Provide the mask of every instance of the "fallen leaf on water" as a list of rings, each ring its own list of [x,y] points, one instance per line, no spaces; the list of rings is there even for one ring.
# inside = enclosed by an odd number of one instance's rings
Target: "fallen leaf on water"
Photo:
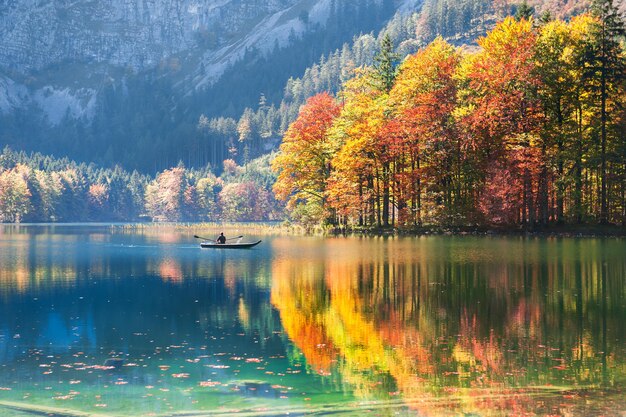
[[[202,381],[198,384],[202,387],[210,387],[222,385],[220,382],[216,381]]]

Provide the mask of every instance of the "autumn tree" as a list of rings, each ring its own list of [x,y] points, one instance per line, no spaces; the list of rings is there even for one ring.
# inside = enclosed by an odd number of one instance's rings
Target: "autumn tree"
[[[609,126],[611,113],[617,102],[623,101],[616,95],[620,83],[624,78],[626,64],[620,40],[625,34],[624,22],[612,0],[593,0],[592,5],[592,14],[597,19],[592,25],[591,36],[586,46],[584,63],[585,67],[585,77],[591,81],[597,95],[600,117],[600,212],[599,219],[600,223],[609,223],[609,203],[607,191],[608,183],[607,173],[609,136],[613,136]]]
[[[394,169],[398,209],[404,211],[408,209],[415,214],[413,223],[421,223],[424,198],[421,193],[426,192],[427,210],[434,220],[443,221],[437,216],[444,213],[449,216],[463,212],[463,181],[469,179],[464,171],[465,156],[469,153],[453,118],[453,112],[457,105],[457,81],[455,76],[460,60],[459,52],[441,38],[437,38],[433,43],[406,59],[400,68],[398,78],[390,94],[390,105],[394,109],[395,135],[389,136],[391,155],[395,162]]]
[[[359,75],[346,83],[340,97],[344,104],[340,114],[336,118],[329,132],[330,142],[341,145],[332,160],[333,171],[330,177],[327,192],[330,204],[344,219],[357,217],[360,225],[381,225],[383,221],[381,208],[382,149],[379,145],[380,136],[386,120],[385,109],[387,96],[376,87],[373,70],[364,69]]]
[[[270,206],[270,197],[268,191],[252,182],[245,182],[243,183],[232,183],[226,184],[220,192],[218,198],[222,219],[226,221],[258,221],[269,220]]]
[[[27,182],[25,176],[25,167],[20,165],[12,169],[0,171],[0,222],[15,222],[19,223],[23,216],[28,213],[30,206],[29,198],[31,194],[27,186]]]
[[[99,183],[89,185],[88,196],[89,210],[90,220],[101,220],[105,214],[108,210],[109,196],[109,187],[105,184]]]
[[[278,199],[288,201],[288,209],[292,211],[306,207],[306,211],[316,213],[313,217],[316,221],[323,220],[328,214],[326,210],[326,185],[331,173],[331,160],[337,149],[336,142],[329,139],[328,132],[341,108],[334,98],[326,93],[321,93],[310,98],[301,109],[297,119],[290,126],[285,134],[278,154],[272,163],[272,169],[278,173],[278,177],[273,189]]]
[[[560,223],[566,221],[565,200],[568,187],[572,188],[574,200],[569,213],[578,223],[582,218],[582,185],[583,157],[585,124],[589,124],[589,95],[583,79],[583,70],[581,64],[582,55],[592,20],[588,14],[573,18],[569,23],[558,20],[547,22],[540,28],[535,49],[536,72],[541,81],[538,91],[544,114],[544,122],[541,133],[554,171],[555,207],[554,220]]]
[[[626,212],[626,170],[623,140],[623,47],[615,42],[620,32],[621,22],[607,11],[603,19],[589,15],[577,16],[567,23],[544,18],[536,27],[528,9],[520,8],[518,19],[508,17],[478,41],[480,48],[477,52],[459,52],[440,38],[405,60],[398,73],[391,71],[391,59],[376,58],[374,66],[359,69],[355,77],[345,83],[338,96],[343,105],[325,134],[335,152],[330,152],[329,176],[318,176],[317,189],[324,190],[329,206],[335,209],[341,221],[367,226],[399,225],[429,223],[439,224],[496,223],[529,227],[556,222],[591,220],[616,221]],[[383,57],[391,55],[392,45],[388,39],[380,50]],[[293,166],[304,163],[295,158]]]
[[[493,178],[500,176],[497,170],[521,168],[512,178],[522,182],[519,210],[519,219],[522,224],[533,224],[537,218],[537,202],[541,205],[547,205],[547,184],[540,183],[549,180],[545,177],[533,177],[529,167],[534,164],[544,164],[543,154],[545,148],[537,136],[542,117],[540,102],[537,97],[537,89],[540,81],[536,74],[534,60],[534,48],[537,38],[530,21],[507,18],[478,42],[482,49],[475,54],[468,56],[461,65],[460,74],[463,86],[460,94],[463,104],[456,112],[474,141],[486,184]],[[532,159],[523,163],[510,165],[499,162],[508,159],[516,159],[520,157]],[[482,197],[491,190],[498,191],[486,186],[481,192]],[[525,148],[537,148],[540,152],[529,151]],[[488,220],[491,213],[483,212]]]
[[[158,221],[177,221],[182,220],[182,214],[184,202],[184,194],[187,187],[187,182],[185,176],[185,170],[182,166],[161,172],[146,188],[145,203],[148,214],[154,219]]]

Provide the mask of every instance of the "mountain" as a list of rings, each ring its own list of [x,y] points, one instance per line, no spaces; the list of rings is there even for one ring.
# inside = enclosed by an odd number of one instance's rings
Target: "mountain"
[[[262,93],[271,96],[276,90],[280,91],[289,77],[302,71],[322,55],[350,40],[356,34],[378,29],[400,8],[415,1],[365,0],[354,2],[331,0],[103,0],[27,0],[0,2],[0,144],[18,149],[33,150],[108,164],[121,163],[130,168],[150,170],[178,160],[176,138],[193,133],[201,112],[212,116],[240,114],[246,106],[256,105]],[[155,162],[138,161],[138,156],[161,159]],[[135,148],[130,154],[126,147],[130,142]]]
[[[222,159],[232,158],[240,162],[273,149],[305,98],[321,90],[336,91],[354,67],[370,63],[382,33],[391,32],[400,53],[410,53],[439,34],[458,44],[470,43],[501,17],[514,12],[519,2],[504,0],[179,0],[0,0],[0,144],[17,150],[36,151],[109,166],[117,165],[152,173],[184,162],[187,166],[220,168]],[[585,0],[529,0],[538,13],[548,10],[560,17],[585,10]]]
[[[92,117],[95,110],[95,97],[104,83],[158,68],[174,78],[179,86],[186,89],[186,93],[212,84],[251,49],[266,53],[273,49],[287,46],[291,40],[325,24],[329,17],[331,0],[186,0],[180,1],[112,0],[98,1],[29,0],[0,3],[0,110],[4,113],[33,104],[42,109],[50,125],[58,125],[67,113],[73,118]]]
[[[0,54],[3,69],[14,69],[21,72],[45,69],[64,62],[101,63],[140,70],[154,66],[173,57],[181,58],[190,52],[202,48],[204,52],[197,58],[210,62],[233,54],[225,53],[224,48],[231,48],[244,39],[245,35],[264,31],[264,35],[272,36],[271,32],[287,24],[289,11],[307,10],[307,2],[296,0],[275,0],[267,1],[251,0],[244,2],[232,0],[134,1],[106,0],[102,1],[28,1],[5,2],[1,12],[0,29],[2,36],[2,47]],[[324,19],[312,10],[316,20]],[[317,4],[309,4],[310,9],[316,9]]]

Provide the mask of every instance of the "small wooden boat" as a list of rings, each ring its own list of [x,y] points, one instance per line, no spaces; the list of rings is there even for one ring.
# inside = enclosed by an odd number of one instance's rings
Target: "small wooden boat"
[[[203,242],[200,244],[202,248],[231,249],[244,249],[251,248],[261,243],[261,240],[257,240],[259,241],[248,243],[227,243],[221,244],[214,242]]]

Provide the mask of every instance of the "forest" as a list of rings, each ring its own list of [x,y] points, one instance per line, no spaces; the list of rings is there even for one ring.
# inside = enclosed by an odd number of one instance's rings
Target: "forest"
[[[514,17],[507,17],[478,41],[479,50],[456,47],[439,37],[398,65],[391,38],[385,38],[372,66],[359,68],[357,75],[345,83],[336,98],[323,92],[309,99],[288,129],[272,165],[279,177],[273,189],[279,199],[287,202],[288,215],[300,221],[371,227],[438,225],[488,225],[531,226],[568,223],[626,224],[626,129],[624,59],[624,22],[610,1],[596,1],[591,12],[565,21],[550,18],[532,19],[532,8],[524,8]]]
[[[449,14],[433,11],[446,1],[427,1],[424,14],[396,15],[378,37],[366,33],[306,70],[301,78],[288,79],[279,108],[262,95],[256,110],[247,108],[239,119],[201,116],[191,134],[182,136],[165,160],[153,161],[153,175],[126,169],[124,164],[110,167],[5,148],[0,155],[0,222],[134,221],[259,221],[288,219],[299,223],[372,227],[455,226],[538,226],[552,224],[626,224],[626,139],[624,23],[611,1],[597,0],[591,12],[567,20],[555,19],[547,12],[536,18],[526,3],[502,14],[515,11],[478,40],[478,47],[455,46],[450,39],[437,38],[424,45],[414,34],[439,31],[436,20]],[[481,8],[467,8],[470,22],[481,18]]]
[[[75,118],[68,113],[58,124],[51,124],[35,105],[13,113],[0,112],[0,149],[7,145],[13,149],[67,157],[78,162],[95,163],[102,166],[113,167],[118,164],[127,169],[153,175],[182,161],[187,167],[202,169],[209,163],[216,172],[221,171],[223,159],[234,159],[240,164],[244,163],[244,148],[250,158],[265,154],[270,147],[276,147],[281,135],[297,113],[299,103],[281,108],[280,102],[286,82],[293,74],[300,74],[321,56],[351,41],[355,34],[378,30],[394,15],[393,2],[389,0],[349,2],[331,0],[328,19],[324,26],[309,21],[306,14],[299,17],[310,27],[302,36],[292,33],[287,47],[276,45],[266,53],[252,45],[241,60],[235,63],[212,85],[198,88],[192,80],[185,78],[191,70],[184,65],[164,65],[138,72],[125,68],[111,68],[104,76],[98,72],[82,74],[68,70],[65,76],[93,78],[98,93],[92,117]],[[251,126],[250,135],[241,138],[236,128],[239,123]],[[200,56],[204,51],[200,48],[193,53]],[[214,122],[203,126],[202,120]],[[45,76],[46,70],[36,78]]]
[[[0,155],[0,222],[34,222],[129,221],[264,221],[276,219],[281,210],[281,204],[277,203],[269,190],[275,176],[269,169],[270,155],[252,161],[244,167],[239,166],[232,160],[225,160],[222,174],[218,178],[209,170],[188,169],[182,164],[158,173],[154,178],[134,171],[128,172],[119,167],[109,169],[41,155],[15,151],[5,148]]]
[[[210,87],[197,89],[190,81],[183,81],[185,70],[177,66],[161,65],[157,68],[137,73],[124,69],[111,69],[111,74],[97,83],[98,94],[92,118],[73,118],[69,113],[56,125],[51,126],[35,106],[16,113],[0,113],[0,147],[8,146],[16,150],[34,151],[108,167],[118,165],[152,175],[183,161],[187,167],[201,169],[210,163],[214,172],[221,172],[223,159],[233,159],[241,164],[276,148],[288,126],[296,117],[300,106],[313,94],[325,91],[336,93],[359,66],[371,65],[385,33],[393,38],[397,52],[403,56],[413,53],[440,34],[451,39],[455,44],[470,43],[500,18],[516,11],[514,2],[505,1],[502,6],[491,0],[427,0],[421,9],[394,14],[393,1],[380,1],[341,2],[333,0],[330,4],[328,21],[324,27],[309,22],[311,31],[301,37],[293,35],[287,48],[276,47],[266,54],[253,47],[247,50],[245,56]],[[238,125],[248,126],[246,135],[240,135]],[[100,76],[96,73],[87,75],[96,79]],[[307,22],[307,15],[300,18]]]

